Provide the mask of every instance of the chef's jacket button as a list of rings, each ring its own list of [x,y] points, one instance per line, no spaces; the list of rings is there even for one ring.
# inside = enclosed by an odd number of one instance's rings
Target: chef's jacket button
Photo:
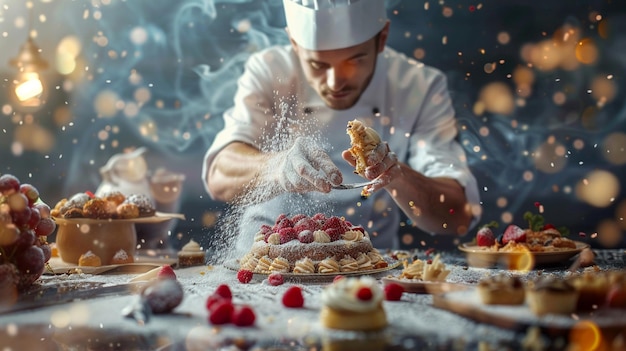
[[[372,110],[372,113],[377,116],[380,114],[380,110],[378,108],[374,107]]]

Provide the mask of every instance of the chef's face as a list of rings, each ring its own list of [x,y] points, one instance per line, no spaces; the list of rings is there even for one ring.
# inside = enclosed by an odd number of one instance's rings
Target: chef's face
[[[328,107],[337,110],[347,109],[355,105],[371,80],[374,73],[378,53],[383,51],[387,37],[389,26],[388,22],[383,29],[373,38],[361,44],[343,49],[320,51],[308,50],[300,47],[292,38],[291,42],[298,57],[303,70],[309,84],[319,95]]]

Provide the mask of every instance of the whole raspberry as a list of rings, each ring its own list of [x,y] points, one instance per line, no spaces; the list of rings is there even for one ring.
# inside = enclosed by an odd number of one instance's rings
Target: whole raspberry
[[[373,295],[373,294],[370,288],[368,287],[363,287],[359,288],[356,294],[356,297],[360,300],[364,301],[368,301],[372,299]]]
[[[157,273],[157,278],[160,279],[177,279],[177,277],[173,269],[170,265],[163,265],[159,270]]]
[[[280,244],[284,244],[288,242],[297,238],[297,233],[294,228],[283,228],[278,231],[280,239]]]
[[[327,229],[331,228],[335,228],[342,229],[343,227],[343,222],[340,218],[336,216],[332,216],[332,217],[327,219],[324,223],[321,229],[326,231]]]
[[[244,305],[234,309],[232,313],[231,319],[232,323],[238,326],[243,327],[250,326],[254,324],[256,318],[255,314],[253,310],[250,306]]]
[[[216,303],[212,309],[209,316],[209,320],[211,324],[217,325],[226,324],[231,322],[232,315],[233,313],[234,307],[231,301],[225,299]]]
[[[389,301],[398,301],[401,299],[402,295],[404,292],[404,288],[400,285],[396,283],[389,283],[384,287],[385,299]]]
[[[346,232],[342,229],[338,228],[327,228],[329,229],[325,229],[325,231],[329,236],[331,241],[336,241],[340,239],[342,234]]]
[[[232,299],[232,293],[229,286],[225,284],[221,284],[216,288],[215,293],[215,294],[226,299]]]
[[[253,272],[249,270],[242,269],[237,272],[237,279],[242,283],[246,284],[250,282],[252,280],[253,276]]]
[[[207,310],[212,311],[215,307],[219,303],[227,299],[215,293],[211,294],[207,298],[205,305],[207,309]]]
[[[290,286],[285,292],[282,298],[282,302],[285,307],[292,308],[300,308],[304,306],[304,299],[301,288],[297,286]]]
[[[270,285],[274,286],[278,286],[283,284],[284,283],[284,279],[281,273],[273,273],[268,276],[268,281]]]
[[[302,230],[298,235],[298,240],[302,243],[304,244],[311,243],[315,240],[314,235],[312,231],[310,230]]]

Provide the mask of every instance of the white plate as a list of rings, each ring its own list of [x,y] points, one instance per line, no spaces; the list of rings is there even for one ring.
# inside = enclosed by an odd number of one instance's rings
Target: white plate
[[[530,251],[524,252],[514,252],[492,251],[487,247],[478,246],[472,243],[466,243],[458,246],[459,250],[466,253],[466,258],[469,265],[475,267],[483,267],[502,266],[511,269],[516,269],[520,270],[531,269],[538,265],[543,265],[564,264],[571,258],[590,245],[578,241],[574,241],[576,249],[563,249],[558,251],[544,252],[534,252]]]
[[[318,273],[307,274],[285,273],[281,273],[281,274],[285,280],[310,282],[319,281],[325,281],[332,280],[336,275],[349,276],[372,275],[391,270],[400,266],[402,262],[401,261],[385,258],[389,266],[377,269],[348,272]],[[237,259],[229,260],[224,263],[224,267],[236,271],[240,270],[240,266]],[[270,273],[264,272],[254,272],[255,276],[265,279]]]

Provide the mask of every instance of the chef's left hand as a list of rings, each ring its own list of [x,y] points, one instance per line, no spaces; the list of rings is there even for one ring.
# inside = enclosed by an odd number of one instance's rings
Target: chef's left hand
[[[367,163],[368,167],[366,168],[363,176],[368,180],[376,180],[376,182],[365,189],[371,193],[383,188],[392,182],[392,180],[400,174],[400,167],[395,153],[391,151],[387,143],[383,142],[378,145],[376,149],[372,150],[368,156],[367,154]],[[354,167],[357,163],[348,149],[342,152],[342,157],[350,164]]]

